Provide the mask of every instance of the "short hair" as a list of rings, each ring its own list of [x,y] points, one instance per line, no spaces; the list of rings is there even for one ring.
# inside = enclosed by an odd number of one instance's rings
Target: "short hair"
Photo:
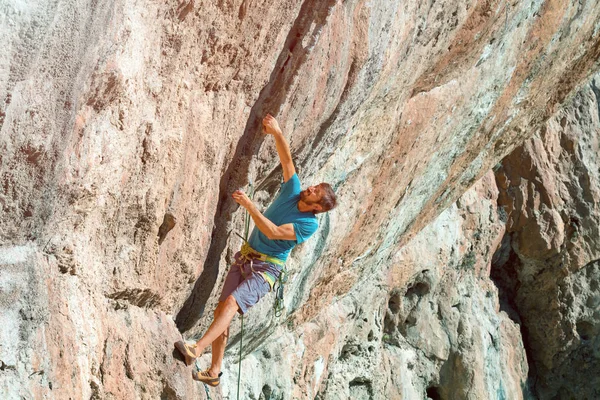
[[[319,185],[322,189],[322,195],[318,203],[322,207],[322,211],[315,211],[314,214],[317,214],[329,211],[333,209],[337,206],[337,198],[331,186],[327,183],[322,183]]]

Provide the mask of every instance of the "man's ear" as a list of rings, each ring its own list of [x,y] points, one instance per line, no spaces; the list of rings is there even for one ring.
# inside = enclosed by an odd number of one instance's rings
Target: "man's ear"
[[[323,208],[320,204],[316,203],[314,204],[313,205],[313,210],[311,211],[318,212],[322,212]]]

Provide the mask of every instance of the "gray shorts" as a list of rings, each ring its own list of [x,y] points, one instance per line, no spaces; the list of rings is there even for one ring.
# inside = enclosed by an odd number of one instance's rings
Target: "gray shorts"
[[[276,280],[281,272],[281,268],[275,264],[255,259],[251,261],[243,259],[240,252],[235,253],[235,261],[231,266],[226,278],[219,301],[224,301],[229,295],[233,295],[239,307],[238,313],[244,314],[266,294],[271,290],[271,286],[263,274],[267,274]]]

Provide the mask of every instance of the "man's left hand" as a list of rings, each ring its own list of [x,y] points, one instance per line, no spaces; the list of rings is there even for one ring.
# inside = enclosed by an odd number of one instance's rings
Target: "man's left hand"
[[[262,122],[263,126],[263,132],[266,134],[276,135],[277,134],[281,134],[282,132],[277,121],[272,115],[268,114],[263,118]]]
[[[247,209],[253,204],[249,197],[242,191],[240,190],[236,190],[232,195],[232,196],[236,202],[242,206]]]

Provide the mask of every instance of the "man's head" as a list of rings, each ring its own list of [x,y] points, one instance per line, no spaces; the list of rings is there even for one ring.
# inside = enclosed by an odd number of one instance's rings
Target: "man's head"
[[[321,183],[315,186],[311,186],[304,190],[300,194],[299,208],[303,211],[311,211],[316,214],[329,211],[337,206],[337,198],[331,186],[327,183]]]

